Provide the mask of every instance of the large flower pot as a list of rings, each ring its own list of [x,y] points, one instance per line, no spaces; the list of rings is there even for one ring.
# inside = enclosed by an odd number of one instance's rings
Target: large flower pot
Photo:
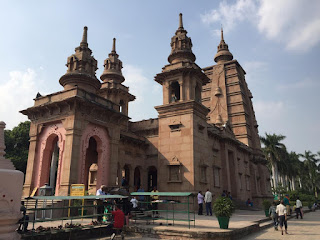
[[[269,210],[265,210],[265,216],[268,217],[269,217]]]
[[[227,217],[217,217],[218,219],[219,225],[221,229],[228,229],[229,219],[231,218]]]

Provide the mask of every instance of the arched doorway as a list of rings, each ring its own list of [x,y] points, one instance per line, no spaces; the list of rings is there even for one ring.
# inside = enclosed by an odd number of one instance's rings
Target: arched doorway
[[[51,154],[50,153],[51,159],[51,163],[49,167],[50,167],[49,174],[49,181],[48,181],[50,188],[51,186],[53,190],[53,194],[55,193],[57,181],[57,174],[59,159],[59,155],[58,136],[55,136],[52,143],[53,146],[49,148],[53,150],[50,150]]]
[[[86,151],[85,164],[85,174],[84,183],[86,187],[86,189],[90,191],[91,192],[95,192],[96,189],[88,189],[89,185],[89,176],[90,166],[91,168],[93,164],[96,164],[98,169],[98,155],[97,146],[97,142],[94,137],[90,137],[89,139],[89,143],[88,147]],[[95,179],[90,179],[93,180]],[[97,177],[96,175],[95,177]],[[96,183],[96,180],[95,181]]]
[[[136,167],[134,171],[134,189],[137,190],[138,190],[141,184],[141,179],[140,168],[138,167]]]
[[[123,169],[122,174],[122,178],[121,185],[124,187],[126,187],[130,185],[130,167],[126,164]]]
[[[156,167],[152,166],[151,165],[148,169],[148,191],[150,191],[155,187],[157,186],[157,171]]]

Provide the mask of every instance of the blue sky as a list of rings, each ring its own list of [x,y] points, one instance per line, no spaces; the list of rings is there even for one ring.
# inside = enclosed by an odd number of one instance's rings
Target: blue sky
[[[193,42],[193,51],[197,58],[196,63],[203,68],[215,64],[213,60],[220,38],[218,32],[222,23],[224,30],[224,36],[231,52],[247,72],[246,79],[254,97],[253,102],[261,136],[266,132],[287,135],[285,142],[289,151],[302,152],[307,149],[315,152],[320,151],[319,137],[320,69],[319,59],[320,51],[320,1],[278,0],[201,1],[182,0],[176,1],[79,1],[1,1],[0,27],[1,31],[0,46],[1,59],[0,84],[0,119],[6,122],[9,129],[28,118],[17,112],[33,105],[33,99],[37,93],[46,94],[62,90],[58,80],[66,71],[65,62],[80,43],[84,26],[88,26],[88,42],[98,63],[97,78],[101,75],[104,61],[111,49],[113,36],[117,38],[117,50],[124,67],[123,72],[126,78],[124,84],[130,87],[130,92],[137,96],[137,100],[129,106],[129,113],[133,121],[158,117],[154,107],[162,104],[161,86],[152,79],[167,63],[167,58],[170,52],[170,40],[178,26],[178,13],[183,13],[184,26]]]

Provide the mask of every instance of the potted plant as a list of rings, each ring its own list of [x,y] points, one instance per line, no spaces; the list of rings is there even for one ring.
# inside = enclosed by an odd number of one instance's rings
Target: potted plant
[[[268,217],[269,217],[269,209],[271,206],[271,202],[268,200],[263,200],[262,204],[265,212],[265,216]]]
[[[229,197],[218,197],[215,201],[213,205],[214,214],[215,214],[218,219],[219,224],[220,228],[224,229],[228,229],[229,220],[231,216],[235,209],[235,207],[232,201]]]

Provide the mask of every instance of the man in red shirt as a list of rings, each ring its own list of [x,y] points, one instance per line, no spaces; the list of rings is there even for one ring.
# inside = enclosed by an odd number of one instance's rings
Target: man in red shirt
[[[114,219],[113,228],[115,228],[122,229],[124,225],[124,220],[125,216],[122,210],[116,205],[115,207],[115,211],[112,211],[112,214]]]

